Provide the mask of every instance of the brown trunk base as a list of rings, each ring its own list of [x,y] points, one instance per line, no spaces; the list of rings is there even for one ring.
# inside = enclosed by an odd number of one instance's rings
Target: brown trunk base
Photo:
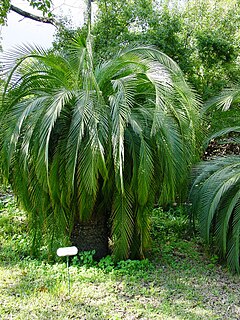
[[[72,244],[78,248],[79,252],[86,251],[90,251],[95,250],[94,259],[99,260],[109,254],[108,235],[109,235],[108,228],[106,224],[101,222],[90,221],[86,223],[79,223],[79,222],[75,224],[71,235],[71,240]]]

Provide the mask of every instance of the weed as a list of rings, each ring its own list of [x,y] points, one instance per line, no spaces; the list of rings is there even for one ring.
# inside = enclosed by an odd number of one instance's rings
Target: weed
[[[104,272],[108,273],[114,270],[115,266],[114,261],[113,263],[112,257],[108,255],[109,256],[107,256],[103,258],[99,261],[98,266],[100,269],[104,270]]]
[[[73,266],[84,266],[89,268],[90,267],[96,266],[97,262],[94,260],[95,250],[90,250],[92,251],[83,251],[81,252],[76,256],[72,259],[72,262]]]

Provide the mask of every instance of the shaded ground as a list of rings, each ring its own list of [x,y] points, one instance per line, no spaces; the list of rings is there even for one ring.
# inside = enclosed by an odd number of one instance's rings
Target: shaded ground
[[[240,155],[240,144],[226,143],[218,143],[216,140],[212,140],[205,151],[203,156],[203,160],[209,160],[214,157],[219,156],[236,155]]]

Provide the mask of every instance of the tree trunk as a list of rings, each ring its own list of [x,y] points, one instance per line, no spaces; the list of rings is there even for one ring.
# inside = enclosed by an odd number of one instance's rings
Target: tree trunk
[[[109,254],[109,230],[106,221],[102,220],[95,220],[93,219],[87,222],[76,222],[73,229],[71,236],[71,240],[72,244],[78,248],[79,252],[84,251],[90,251],[95,250],[94,259],[99,260]]]

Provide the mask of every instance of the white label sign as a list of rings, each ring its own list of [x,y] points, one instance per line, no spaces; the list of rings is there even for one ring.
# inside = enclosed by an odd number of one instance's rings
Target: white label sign
[[[59,257],[68,256],[73,256],[77,254],[78,252],[78,251],[77,247],[73,246],[71,247],[66,247],[60,248],[57,250],[57,254]]]

